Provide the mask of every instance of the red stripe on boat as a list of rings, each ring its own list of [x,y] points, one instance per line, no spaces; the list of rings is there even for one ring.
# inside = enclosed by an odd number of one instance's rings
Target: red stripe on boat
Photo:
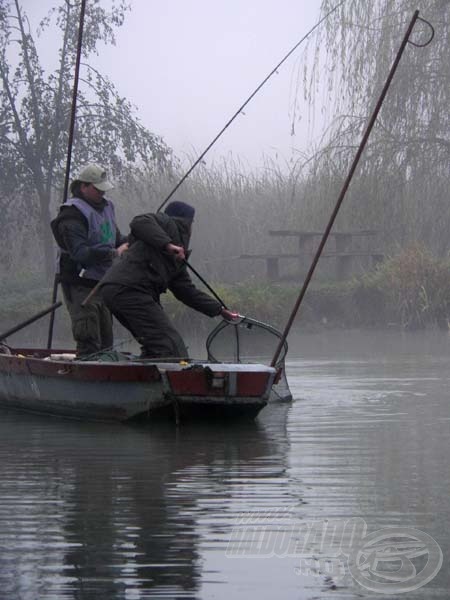
[[[229,376],[237,376],[236,392],[232,394],[239,397],[254,397],[263,395],[266,389],[270,373],[262,372],[224,372],[217,373],[217,379],[225,378],[224,387],[217,387],[212,384],[213,378],[210,373],[207,375],[205,370],[194,370],[168,371],[166,373],[173,393],[185,396],[223,396],[229,394]]]

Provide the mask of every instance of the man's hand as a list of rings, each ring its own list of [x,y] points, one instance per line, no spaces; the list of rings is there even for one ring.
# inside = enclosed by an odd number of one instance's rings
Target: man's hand
[[[182,261],[186,260],[185,250],[182,246],[178,246],[174,244],[170,243],[166,244],[165,249],[169,254],[174,256],[176,260],[181,261]]]
[[[127,251],[129,247],[129,242],[121,244],[119,247],[116,248],[117,256],[121,257],[120,256],[124,253],[123,252]]]
[[[223,307],[222,307],[221,311],[221,315],[225,320],[230,321],[236,320],[240,318],[240,314],[237,312],[231,311]]]

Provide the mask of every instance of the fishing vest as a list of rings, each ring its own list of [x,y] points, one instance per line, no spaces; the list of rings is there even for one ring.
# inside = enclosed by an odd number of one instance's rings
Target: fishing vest
[[[115,247],[117,230],[113,203],[105,199],[106,204],[101,211],[95,210],[90,204],[79,198],[71,198],[65,202],[65,206],[74,206],[81,212],[88,222],[88,246],[92,248],[113,250]],[[90,266],[80,272],[79,276],[95,280],[100,280],[112,264],[112,259],[99,264]]]

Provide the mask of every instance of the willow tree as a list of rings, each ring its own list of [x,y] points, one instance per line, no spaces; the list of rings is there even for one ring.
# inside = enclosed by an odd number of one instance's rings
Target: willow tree
[[[33,226],[41,243],[48,273],[53,270],[53,247],[49,225],[52,201],[60,201],[66,160],[79,22],[80,2],[75,0],[63,0],[43,18],[36,33],[32,34],[27,16],[17,0],[0,0],[0,167],[0,209],[2,213],[1,239],[26,220],[28,231]],[[161,138],[147,130],[134,115],[133,108],[127,100],[119,95],[111,81],[86,62],[96,52],[99,44],[115,44],[114,30],[123,24],[128,6],[124,0],[112,0],[109,12],[102,7],[100,0],[88,0],[86,9],[75,134],[72,153],[72,173],[87,161],[95,161],[109,167],[115,177],[124,176],[132,170],[136,173],[165,169],[170,163],[171,153]],[[57,66],[54,72],[47,74],[37,51],[36,35],[56,37],[60,39]]]
[[[317,107],[320,92],[325,100],[321,108],[327,122],[331,123],[315,164],[315,176],[322,181],[331,181],[334,189],[345,174],[379,95],[405,32],[416,8],[420,10],[419,14],[433,25],[435,32],[434,40],[425,47],[407,46],[360,164],[342,215],[347,224],[381,228],[388,244],[404,244],[412,240],[420,240],[442,254],[449,250],[450,210],[448,205],[450,140],[449,134],[450,76],[449,0],[372,0],[347,0],[329,17],[314,46],[315,57],[312,68],[305,66],[303,72],[307,99]],[[424,22],[418,20],[410,39],[421,45],[429,39],[431,30]],[[322,0],[322,10],[327,12],[336,4],[336,0]]]

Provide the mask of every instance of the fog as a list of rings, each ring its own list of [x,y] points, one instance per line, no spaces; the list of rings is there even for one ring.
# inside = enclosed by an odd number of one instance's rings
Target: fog
[[[374,3],[359,2],[341,3],[312,38],[290,57],[225,132],[206,159],[184,183],[179,197],[196,207],[195,264],[208,280],[228,283],[297,281],[308,266],[313,248],[298,256],[294,240],[269,237],[271,229],[323,232],[360,139],[396,55],[413,11],[411,0],[380,0]],[[98,56],[93,55],[91,43],[101,35],[90,22],[85,39],[90,69],[83,63],[80,83],[73,169],[91,158],[111,169],[119,223],[125,232],[132,216],[158,207],[182,174],[278,63],[321,18],[319,2],[213,2],[148,2],[132,1],[123,26],[115,29],[117,45],[97,44]],[[385,295],[388,308],[381,321],[415,327],[430,322],[446,323],[448,235],[448,110],[448,4],[421,2],[418,9],[434,26],[436,35],[429,45],[430,27],[422,20],[414,31],[415,47],[408,44],[334,226],[339,233],[373,230],[377,243],[363,255],[381,260],[400,257],[396,263],[387,262],[367,283],[373,293],[363,304],[378,307],[377,294]],[[4,138],[3,164],[10,170],[2,179],[0,208],[3,212],[0,263],[4,272],[26,282],[30,269],[37,275],[36,263],[51,277],[54,269],[54,244],[48,224],[61,201],[61,176],[65,163],[66,115],[58,111],[58,95],[53,94],[61,34],[52,17],[37,43],[37,110],[28,100],[27,93],[34,88],[15,37],[13,9],[5,32],[7,66],[21,66],[22,74],[9,70],[16,105],[5,105],[8,127],[20,107],[20,122],[27,123],[27,140],[19,122]],[[25,1],[31,35],[51,8],[62,6],[60,0]],[[120,127],[122,98],[131,101],[143,125],[166,142],[182,165],[138,128],[128,110]],[[91,95],[88,78],[96,70],[112,83],[104,98],[95,81]],[[73,80],[71,61],[64,73],[66,108]],[[281,260],[278,278],[262,260],[272,255]],[[91,1],[89,19],[95,7],[113,6],[113,0]],[[361,265],[349,275],[362,277],[373,265]],[[407,296],[405,303],[395,301],[394,286]],[[408,297],[411,280],[419,291],[412,300]],[[380,311],[360,321],[372,324]],[[333,267],[320,274],[324,280],[333,274]],[[337,258],[335,245],[327,256]],[[362,253],[355,245],[347,253]],[[309,103],[300,102],[306,91]],[[260,309],[268,305],[265,294]],[[78,19],[74,10],[71,25]]]
[[[235,112],[281,59],[311,28],[320,18],[320,0],[252,0],[244,2],[237,0],[207,0],[159,2],[144,0],[132,0],[124,25],[116,30],[116,46],[100,46],[99,56],[90,58],[89,63],[113,81],[119,92],[135,105],[136,113],[144,125],[163,138],[179,157],[190,163],[192,157],[200,154]],[[306,103],[300,111],[301,121],[296,125],[295,135],[291,135],[292,108],[299,60],[304,49],[303,44],[268,82],[221,138],[207,157],[208,162],[218,157],[239,157],[242,162],[252,168],[261,164],[263,155],[277,158],[283,164],[305,146],[312,133],[307,126],[309,114]],[[59,4],[59,0],[23,0],[22,5],[29,16],[32,31],[51,8]],[[46,33],[45,39],[40,38],[38,49],[49,68],[56,66],[55,58],[60,36],[55,26],[55,38]],[[111,0],[103,0],[101,6],[111,5]]]

